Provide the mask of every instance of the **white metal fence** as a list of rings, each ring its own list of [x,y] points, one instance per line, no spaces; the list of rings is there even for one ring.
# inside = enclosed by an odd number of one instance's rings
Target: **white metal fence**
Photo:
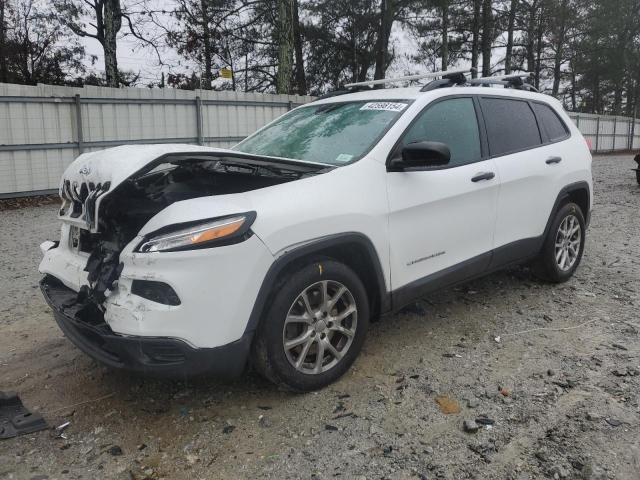
[[[311,101],[314,97],[226,92],[185,91],[170,89],[115,89],[99,87],[74,88],[42,85],[36,86],[0,84],[0,198],[56,191],[64,169],[80,152],[96,150],[123,144],[148,143],[193,143],[211,146],[230,147],[257,129],[295,106]],[[572,118],[597,152],[640,149],[640,119],[571,113]]]
[[[192,143],[210,146],[229,147],[293,107],[311,101],[314,97],[246,93],[133,88],[117,89],[98,87],[73,88],[43,85],[31,86],[0,84],[0,198],[57,191],[61,175],[68,164],[80,153],[124,144],[159,143]]]
[[[598,115],[578,113],[569,113],[569,115],[580,130],[583,135],[590,143],[594,152],[602,153],[633,150],[640,149],[640,119],[635,119],[628,117]]]

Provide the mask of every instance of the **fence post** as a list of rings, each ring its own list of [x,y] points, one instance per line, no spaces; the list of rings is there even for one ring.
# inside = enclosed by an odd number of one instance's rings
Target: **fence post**
[[[596,139],[595,152],[597,152],[599,151],[599,147],[600,129],[600,116],[597,117],[596,134]]]
[[[195,100],[196,110],[197,134],[197,141],[198,145],[204,145],[203,134],[203,130],[202,107],[202,102],[200,96],[196,96]]]
[[[615,151],[616,142],[617,134],[616,136],[617,124],[617,116],[614,116],[613,133],[612,151]]]
[[[77,138],[77,142],[79,153],[82,154],[83,152],[83,130],[81,106],[81,101],[80,94],[76,94],[74,99],[75,103],[76,117]]]
[[[292,110],[293,108],[293,102],[290,100],[289,99],[287,107],[288,111]]]

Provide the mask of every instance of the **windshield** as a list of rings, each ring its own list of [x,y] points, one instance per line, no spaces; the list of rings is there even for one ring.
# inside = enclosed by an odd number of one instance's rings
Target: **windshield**
[[[403,100],[369,101],[347,102],[305,106],[292,111],[238,144],[233,149],[246,153],[294,159],[336,165],[340,165],[359,159],[369,151],[400,116],[410,102]]]

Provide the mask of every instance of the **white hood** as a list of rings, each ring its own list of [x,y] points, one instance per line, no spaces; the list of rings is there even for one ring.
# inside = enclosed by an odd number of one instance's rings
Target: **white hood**
[[[83,182],[96,184],[110,182],[110,191],[135,173],[160,157],[172,153],[195,153],[199,152],[216,153],[238,153],[227,149],[216,148],[184,144],[156,144],[154,145],[125,145],[103,150],[82,154],[74,160],[64,172],[62,182],[68,180],[82,184]]]
[[[65,222],[97,232],[97,217],[102,200],[112,193],[118,186],[146,167],[153,168],[155,162],[162,163],[162,158],[171,154],[171,162],[192,158],[199,153],[209,159],[230,157],[262,162],[271,159],[287,163],[295,169],[305,169],[303,165],[313,163],[248,154],[232,150],[183,144],[126,145],[104,150],[82,154],[65,170],[60,187],[60,195],[64,201],[58,217]],[[320,167],[325,165],[315,164]]]

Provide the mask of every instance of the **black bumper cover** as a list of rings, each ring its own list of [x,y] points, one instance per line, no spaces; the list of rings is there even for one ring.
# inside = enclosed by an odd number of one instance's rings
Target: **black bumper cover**
[[[42,293],[53,311],[55,320],[63,332],[80,350],[101,363],[113,368],[144,374],[149,376],[182,379],[195,376],[208,375],[228,379],[235,378],[241,375],[245,367],[250,349],[251,335],[248,331],[237,341],[216,348],[194,348],[179,339],[159,337],[122,336],[113,332],[102,318],[96,318],[94,322],[81,321],[75,318],[77,293],[65,286],[53,276],[47,274],[40,282]]]

